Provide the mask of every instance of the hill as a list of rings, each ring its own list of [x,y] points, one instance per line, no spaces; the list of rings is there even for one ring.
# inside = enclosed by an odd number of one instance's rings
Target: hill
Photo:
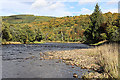
[[[2,19],[2,26],[3,38],[2,36],[3,42],[5,41],[22,42],[27,42],[42,41],[40,40],[47,41],[57,41],[74,42],[84,42],[88,41],[89,43],[87,36],[90,35],[86,32],[89,32],[90,31],[91,21],[90,16],[92,15],[85,15],[75,16],[57,17],[40,16],[28,15],[14,15],[10,16],[3,16]],[[100,40],[104,40],[117,41],[118,40],[118,36],[115,36],[119,34],[118,31],[119,21],[118,17],[118,13],[113,13],[109,12],[101,15],[103,15],[103,24],[99,27],[100,33],[99,38]],[[87,34],[88,35],[85,35],[85,31]]]
[[[28,23],[37,22],[40,21],[38,22],[48,21],[53,18],[55,17],[40,16],[28,15],[13,15],[11,16],[4,16],[2,17],[2,21],[8,23],[13,24],[17,24]]]

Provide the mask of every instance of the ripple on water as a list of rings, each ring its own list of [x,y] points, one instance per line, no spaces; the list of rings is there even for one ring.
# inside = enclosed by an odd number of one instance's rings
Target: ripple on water
[[[63,50],[69,50],[73,49],[80,48],[85,45],[80,46],[80,44],[76,44],[52,43],[47,43],[45,44],[26,45],[21,44],[17,45],[3,45],[3,49],[2,47],[3,53],[3,71],[3,75],[2,73],[3,78],[73,78],[73,74],[75,73],[77,74],[79,78],[85,73],[89,70],[85,69],[84,70],[79,67],[74,66],[70,65],[67,65],[60,60],[45,60],[42,58],[41,57],[48,54],[44,53],[44,52],[48,51]],[[40,53],[41,51],[41,55]],[[78,47],[75,47],[76,46]]]

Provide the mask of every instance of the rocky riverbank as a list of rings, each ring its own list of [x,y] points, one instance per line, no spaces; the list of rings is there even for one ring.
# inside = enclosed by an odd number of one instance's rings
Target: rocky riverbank
[[[74,66],[75,65],[82,68],[83,69],[89,69],[89,71],[94,70],[92,71],[97,71],[93,73],[93,72],[89,74],[86,74],[86,77],[91,78],[95,77],[96,78],[97,78],[101,75],[103,74],[98,73],[100,70],[100,66],[96,64],[98,60],[98,55],[96,54],[94,54],[94,50],[92,49],[74,49],[76,50],[71,50],[57,51],[53,51],[45,53],[44,52],[45,56],[44,54],[43,59],[62,59],[62,61],[66,63],[68,65],[73,65]],[[41,52],[40,54],[42,54]]]
[[[112,57],[116,57],[117,55],[117,51],[116,53],[115,51],[111,53],[112,48],[113,49],[117,49],[118,48],[114,48],[110,45],[104,45],[106,46],[95,47],[97,48],[81,49],[68,50],[60,51],[53,51],[45,53],[43,54],[46,54],[42,57],[45,59],[62,59],[63,63],[64,62],[68,65],[75,65],[82,68],[83,69],[85,69],[94,70],[88,74],[86,74],[82,77],[87,78],[107,78],[111,75],[108,75],[111,73],[105,72],[105,70],[103,68],[105,64],[106,70],[107,68],[111,71],[112,69],[114,72],[114,67],[108,68],[108,66],[112,66],[108,64],[111,62],[105,62],[109,59],[111,60]],[[116,54],[115,56],[110,56],[109,53],[114,54]],[[102,61],[103,58],[103,63]],[[42,54],[41,52],[40,54]],[[107,64],[109,65],[106,65]]]

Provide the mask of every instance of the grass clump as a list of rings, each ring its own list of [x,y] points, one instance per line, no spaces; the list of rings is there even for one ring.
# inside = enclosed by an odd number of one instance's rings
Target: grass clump
[[[103,72],[108,74],[109,78],[118,78],[118,44],[108,44],[110,45],[106,44],[97,48],[97,52],[99,55],[99,59],[98,63],[101,67],[103,71]]]

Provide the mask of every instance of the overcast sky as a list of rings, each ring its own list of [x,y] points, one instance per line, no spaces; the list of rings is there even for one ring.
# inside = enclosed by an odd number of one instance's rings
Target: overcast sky
[[[83,14],[91,14],[93,11],[96,3],[98,3],[102,12],[104,13],[109,12],[109,11],[113,13],[117,13],[118,11],[118,1],[120,0],[103,0],[99,1],[95,0],[0,0],[0,16],[5,16],[21,14],[32,14],[40,16],[53,16],[57,17],[68,16],[73,16]]]

